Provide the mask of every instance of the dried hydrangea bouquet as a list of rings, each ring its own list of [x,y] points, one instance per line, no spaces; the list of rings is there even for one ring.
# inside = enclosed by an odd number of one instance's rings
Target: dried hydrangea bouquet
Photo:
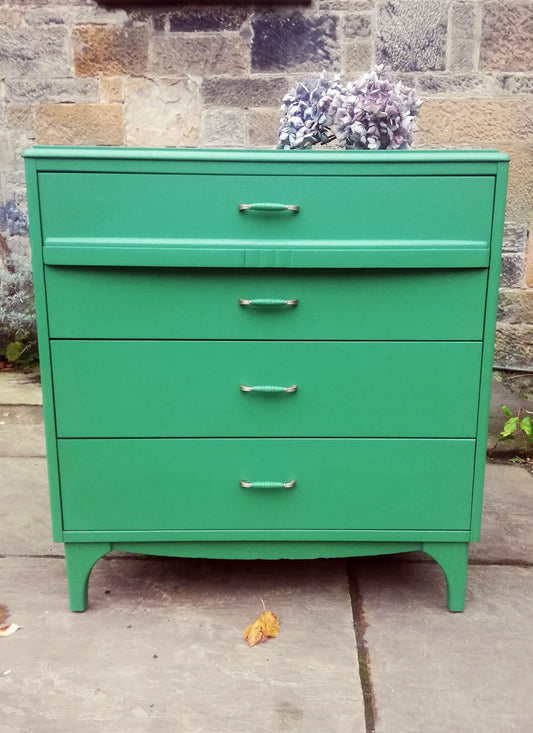
[[[312,82],[300,83],[283,98],[281,126],[278,133],[278,149],[308,149],[317,144],[325,145],[335,141],[338,147],[346,149],[404,149],[410,146],[416,127],[416,115],[422,103],[413,89],[396,80],[381,65],[352,82],[342,85],[338,76],[330,80],[326,72]]]

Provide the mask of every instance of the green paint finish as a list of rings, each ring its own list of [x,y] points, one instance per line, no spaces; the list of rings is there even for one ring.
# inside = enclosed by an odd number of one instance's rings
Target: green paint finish
[[[205,557],[217,559],[292,559],[379,555],[423,550],[439,562],[445,574],[448,592],[448,604],[451,611],[463,611],[466,586],[468,543],[384,542],[326,542],[322,541],[276,542],[269,541],[243,542],[202,542],[121,542],[85,544],[65,542],[65,552],[69,577],[69,598],[71,610],[76,612],[85,611],[88,599],[88,583],[91,570],[97,560],[112,550],[144,554],[183,557]]]
[[[445,575],[447,584],[447,602],[450,611],[457,612],[464,612],[465,604],[468,558],[468,543],[445,543],[447,542],[440,543],[424,542],[421,549],[435,559],[441,567]]]
[[[144,553],[153,555],[183,557],[206,557],[216,559],[306,559],[377,555],[422,550],[423,542],[378,542],[362,541],[357,543],[333,541],[283,541],[279,542],[260,540],[252,542],[229,541],[222,542],[212,542],[207,545],[196,542],[112,542],[112,549],[124,552]]]
[[[190,544],[198,548],[205,547],[206,551],[215,543],[219,543],[223,546],[229,542],[260,544],[264,541],[264,530],[218,530],[208,529],[186,530],[118,530],[67,530],[63,532],[63,541],[84,543],[97,542],[169,542]],[[470,538],[470,530],[381,530],[356,529],[320,529],[320,543],[325,546],[332,542],[349,544],[358,549],[359,543],[408,541],[411,542],[468,542]],[[313,542],[317,535],[317,530],[275,529],[268,529],[269,542],[273,544],[291,542],[302,543]]]
[[[276,268],[420,268],[479,268],[488,266],[490,251],[487,242],[459,240],[332,240],[317,242],[302,240],[289,246],[286,240],[185,240],[173,239],[163,240],[109,239],[50,239],[43,250],[43,261],[48,265],[133,267]]]
[[[69,600],[70,610],[80,612],[85,610],[88,602],[88,582],[90,573],[95,563],[104,555],[111,550],[111,543],[65,543],[65,556],[68,580]]]
[[[201,165],[203,169],[207,163],[232,163],[232,168],[241,163],[260,163],[262,171],[267,164],[279,163],[292,168],[300,164],[307,168],[311,162],[321,168],[333,164],[351,169],[357,166],[357,170],[368,164],[374,173],[388,164],[393,173],[404,166],[425,164],[423,173],[427,173],[427,164],[438,164],[439,172],[449,164],[460,163],[454,172],[469,171],[473,165],[480,163],[485,164],[481,170],[494,172],[488,164],[509,161],[509,156],[494,150],[450,150],[360,151],[320,150],[305,151],[201,149],[113,147],[90,146],[82,147],[37,145],[22,152],[23,157],[42,160],[43,170],[69,169],[74,170],[85,170],[88,162],[93,161],[104,170],[108,161],[115,167],[123,161],[134,162],[137,170],[144,161],[155,161],[160,171],[167,162],[189,162],[196,166]],[[66,163],[67,169],[60,164]]]
[[[43,276],[43,254],[42,250],[40,209],[35,160],[27,159],[25,163],[26,168],[28,208],[31,226],[31,249],[38,338],[41,384],[43,397],[43,410],[46,446],[48,476],[53,540],[57,542],[62,542],[62,517],[56,442],[55,421],[55,413],[50,355],[45,283]]]
[[[54,539],[65,539],[71,608],[85,609],[88,577],[93,563],[110,549],[196,557],[327,557],[422,549],[438,561],[447,576],[449,609],[463,610],[465,593],[468,540],[478,538],[508,156],[492,151],[239,151],[37,147],[25,153]],[[240,385],[299,385],[295,393],[242,393]],[[297,307],[239,306],[238,299],[298,299]],[[296,204],[300,210],[239,210],[239,204]],[[271,486],[295,481],[293,488]]]
[[[414,437],[475,437],[481,348],[480,342],[380,342],[136,341],[52,340],[51,348],[55,382],[55,400],[58,437],[257,437],[261,436]],[[246,392],[240,388],[268,385],[298,389],[286,392]],[[431,408],[438,394],[438,411]]]
[[[262,529],[267,540],[270,529],[313,529],[320,540],[320,531],[330,529],[463,530],[469,527],[474,440],[385,440],[297,439],[79,440],[58,440],[65,530],[168,529]],[[296,481],[295,488],[242,488],[240,481]],[[435,466],[446,466],[446,470],[436,471]]]
[[[50,334],[52,338],[135,339],[168,339],[375,340],[482,340],[487,274],[485,269],[439,270],[414,270],[408,274],[394,270],[358,270],[318,271],[182,269],[75,267],[49,267],[45,268]],[[240,299],[298,299],[297,306],[240,306]]]
[[[467,240],[488,242],[490,237],[490,220],[494,191],[494,178],[464,176],[456,178],[429,176],[355,178],[351,176],[294,176],[287,168],[286,175],[270,176],[225,174],[223,164],[219,175],[178,175],[39,173],[39,183],[43,214],[43,231],[45,247],[50,239],[80,237],[100,238],[102,246],[110,238],[151,238],[154,246],[166,238],[226,240],[285,240],[285,247],[297,246],[299,240],[322,242],[332,240]],[[299,211],[239,211],[239,204],[273,202],[299,206]]]
[[[484,332],[484,341],[482,367],[480,377],[480,405],[478,419],[478,449],[476,453],[474,472],[474,496],[472,512],[472,541],[478,541],[480,537],[483,490],[486,458],[485,453],[485,448],[487,441],[494,345],[502,244],[505,210],[508,168],[507,164],[501,164],[497,180],[495,194],[494,214],[491,245],[491,262],[487,292],[486,312]]]

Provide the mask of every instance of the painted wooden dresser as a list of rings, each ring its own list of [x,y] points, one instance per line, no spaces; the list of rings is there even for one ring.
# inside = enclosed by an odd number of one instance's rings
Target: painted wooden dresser
[[[508,158],[494,151],[314,152],[176,150],[38,147],[25,151],[54,540],[64,542],[71,609],[86,609],[88,576],[94,563],[111,549],[173,556],[227,558],[311,558],[425,551],[441,565],[447,578],[449,609],[464,609],[469,541],[479,539],[490,383]]]

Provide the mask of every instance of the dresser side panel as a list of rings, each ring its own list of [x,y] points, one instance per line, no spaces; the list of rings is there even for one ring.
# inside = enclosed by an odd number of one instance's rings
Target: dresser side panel
[[[62,511],[57,451],[53,382],[50,352],[47,305],[42,252],[42,233],[40,204],[38,182],[35,160],[27,158],[25,162],[32,262],[33,278],[36,312],[41,380],[48,474],[51,509],[52,535],[55,542],[63,541]]]
[[[477,436],[474,473],[471,531],[471,541],[478,541],[480,536],[488,427],[495,334],[497,305],[498,301],[503,233],[505,214],[508,171],[508,162],[498,163],[498,171],[496,179],[491,239],[491,251],[486,303],[480,383],[480,391]]]

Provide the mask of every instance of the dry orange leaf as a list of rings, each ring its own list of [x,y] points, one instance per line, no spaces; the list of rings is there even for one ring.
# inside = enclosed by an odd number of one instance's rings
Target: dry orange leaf
[[[279,634],[280,628],[278,617],[270,611],[264,610],[257,620],[246,628],[244,632],[244,639],[247,640],[250,647],[262,642],[266,642],[268,638],[274,638]]]
[[[15,632],[22,627],[16,624],[12,623],[8,625],[0,625],[0,637],[10,635]],[[9,615],[9,612],[6,606],[0,604],[0,624],[6,621]]]
[[[0,628],[0,637],[10,635],[14,633],[18,630],[22,628],[22,627],[16,624],[13,623],[7,626],[1,627]]]

